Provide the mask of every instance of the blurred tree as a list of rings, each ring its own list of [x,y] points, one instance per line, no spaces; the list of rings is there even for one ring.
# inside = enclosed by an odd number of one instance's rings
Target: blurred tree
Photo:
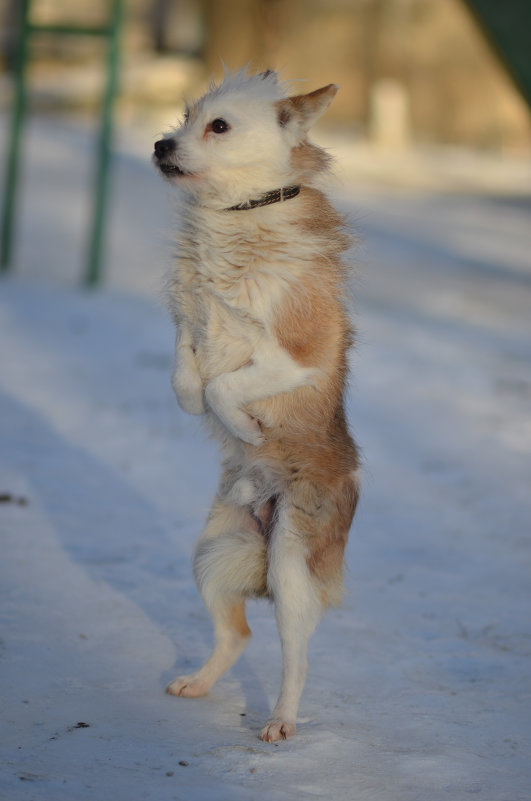
[[[151,12],[151,25],[153,36],[154,50],[159,53],[165,53],[169,51],[168,42],[168,19],[173,0],[154,0]]]
[[[267,67],[269,59],[275,49],[275,41],[278,36],[278,10],[283,0],[226,0],[222,3],[217,0],[201,0],[206,27],[204,55],[206,66],[211,73],[219,73],[222,62],[231,69],[238,69],[247,64],[252,64],[253,68]],[[301,6],[301,13],[304,3],[299,0],[292,0],[289,6]]]
[[[2,54],[6,69],[9,71],[14,71],[15,61],[16,39],[15,33],[19,12],[19,0],[8,0],[3,11],[3,23],[1,32],[0,51]]]
[[[202,11],[200,3],[195,0],[151,0],[149,8],[149,26],[155,51],[160,54],[177,53],[189,56],[197,56],[202,54],[204,34],[204,26],[201,13]]]
[[[531,106],[531,0],[511,0],[507,3],[501,3],[497,0],[465,0],[465,4],[469,7],[478,22],[528,104]]]

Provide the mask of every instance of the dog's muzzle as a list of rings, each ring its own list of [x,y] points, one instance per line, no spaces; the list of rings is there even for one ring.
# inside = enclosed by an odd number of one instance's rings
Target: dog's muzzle
[[[177,150],[177,145],[174,139],[170,138],[165,138],[155,142],[154,147],[154,159],[161,172],[166,176],[179,175],[184,175],[185,173],[171,158]]]
[[[156,158],[160,160],[168,156],[176,150],[176,143],[174,139],[170,138],[167,138],[156,141],[154,145],[154,153]]]

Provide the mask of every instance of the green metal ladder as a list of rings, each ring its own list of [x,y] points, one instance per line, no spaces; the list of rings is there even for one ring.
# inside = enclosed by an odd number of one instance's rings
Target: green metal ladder
[[[85,26],[54,24],[36,24],[31,22],[31,0],[20,0],[20,19],[18,40],[16,51],[14,97],[10,131],[8,141],[1,227],[0,270],[6,272],[11,269],[18,194],[20,152],[27,105],[26,74],[29,41],[35,35],[44,34],[99,37],[108,39],[107,62],[107,78],[102,107],[93,193],[92,217],[85,275],[85,284],[96,285],[101,278],[104,231],[108,190],[110,155],[113,121],[113,110],[117,89],[119,54],[119,36],[123,15],[123,0],[109,0],[110,10],[107,24],[99,26]]]

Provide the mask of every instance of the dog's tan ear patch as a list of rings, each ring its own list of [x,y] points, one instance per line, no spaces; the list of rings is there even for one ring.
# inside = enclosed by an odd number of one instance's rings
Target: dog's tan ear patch
[[[283,128],[295,123],[301,133],[306,133],[316,121],[326,110],[334,98],[339,88],[336,84],[330,84],[307,94],[293,96],[277,102],[277,114],[279,123]]]

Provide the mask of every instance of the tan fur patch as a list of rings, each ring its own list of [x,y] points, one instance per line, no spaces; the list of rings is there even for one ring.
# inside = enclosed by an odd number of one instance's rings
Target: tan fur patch
[[[243,638],[250,637],[251,631],[246,620],[244,603],[240,603],[233,606],[230,612],[230,619],[231,627]]]
[[[305,140],[291,150],[291,167],[297,171],[300,180],[303,180],[305,176],[328,169],[331,159],[327,153],[318,147]]]
[[[343,557],[350,527],[356,508],[358,497],[358,487],[352,480],[347,478],[331,494],[335,508],[334,513],[329,520],[323,521],[324,525],[319,535],[310,541],[307,562],[310,572],[318,581],[327,604],[335,605],[341,602],[342,586]]]

